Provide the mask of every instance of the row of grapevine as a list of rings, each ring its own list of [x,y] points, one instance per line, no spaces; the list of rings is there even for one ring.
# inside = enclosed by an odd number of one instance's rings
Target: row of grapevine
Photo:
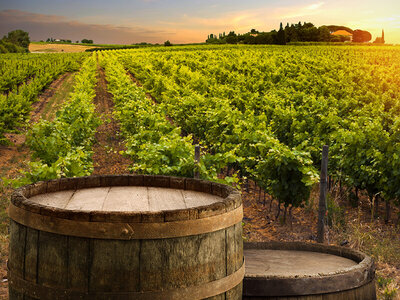
[[[78,69],[84,56],[81,54],[77,55],[67,55],[63,56],[57,55],[44,56],[24,59],[20,61],[17,58],[9,60],[3,57],[0,61],[0,65],[4,72],[0,77],[2,92],[9,87],[15,87],[7,91],[7,93],[0,93],[0,142],[4,133],[15,130],[16,126],[21,126],[27,119],[31,110],[31,104],[36,101],[38,94],[48,85],[61,74],[70,71],[74,71]],[[27,76],[33,76],[27,81],[25,81]]]
[[[84,61],[79,72],[75,77],[74,91],[70,94],[69,98],[57,113],[54,121],[41,120],[32,127],[27,136],[27,144],[30,148],[32,152],[32,161],[30,164],[30,171],[26,173],[24,178],[18,183],[23,184],[44,180],[65,177],[85,176],[89,175],[93,172],[92,151],[92,147],[95,140],[94,136],[97,128],[100,124],[100,120],[95,111],[95,106],[92,101],[95,96],[95,88],[97,81],[97,66],[96,55],[94,54]]]
[[[144,85],[147,90],[165,105],[166,112],[186,130],[201,138],[215,151],[224,151],[243,144],[243,136],[250,135],[254,132],[254,127],[247,127],[237,130],[233,125],[243,122],[240,118],[245,115],[245,125],[254,124],[265,127],[261,129],[264,134],[277,140],[298,157],[296,152],[307,153],[312,157],[315,168],[319,165],[321,145],[326,144],[331,145],[330,173],[343,183],[367,191],[371,199],[379,195],[387,200],[398,199],[400,195],[398,170],[400,166],[399,131],[399,117],[400,77],[395,71],[400,62],[400,54],[397,49],[357,48],[344,48],[313,47],[310,54],[310,47],[296,47],[290,48],[262,47],[256,48],[236,47],[238,48],[171,51],[126,51],[119,59]],[[259,178],[260,171],[250,164],[245,164],[248,174],[271,191],[274,182],[280,182],[284,189],[285,181],[271,173]],[[254,140],[273,151],[274,147],[265,142]],[[248,154],[237,155],[241,157],[253,157],[248,145]],[[237,134],[242,135],[240,139],[228,140]],[[275,157],[275,162],[279,165],[279,157]],[[307,172],[314,171],[307,168]]]
[[[218,170],[229,162],[230,156],[212,155],[206,152],[197,165],[195,161],[193,139],[191,135],[183,137],[180,128],[168,121],[164,110],[149,99],[142,88],[133,83],[131,78],[123,67],[117,60],[115,56],[103,51],[99,56],[100,65],[105,69],[106,78],[108,82],[108,90],[113,96],[115,115],[120,124],[122,133],[126,142],[126,149],[125,154],[131,157],[133,161],[132,171],[144,174],[158,174],[193,177],[193,173],[197,168],[202,178],[218,181]],[[225,182],[234,179],[226,177]]]
[[[69,66],[70,69],[76,69],[76,61],[81,59],[84,55],[79,53],[65,55],[55,54],[5,54],[0,56],[0,92],[4,93],[13,89],[18,85],[38,75],[41,76],[41,73],[43,73],[50,69],[63,69]]]

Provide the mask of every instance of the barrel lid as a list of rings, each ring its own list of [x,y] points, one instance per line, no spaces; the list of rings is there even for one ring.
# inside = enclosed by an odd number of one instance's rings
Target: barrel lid
[[[339,256],[326,253],[308,251],[288,250],[254,249],[247,249],[243,251],[246,258],[246,275],[251,276],[290,277],[320,276],[322,274],[336,274],[334,273],[345,271],[358,264],[353,260]]]
[[[197,179],[162,176],[140,175],[111,175],[107,176],[94,176],[74,178],[66,178],[37,183],[17,189],[12,196],[12,205],[34,213],[61,218],[78,220],[102,222],[160,222],[204,218],[234,210],[241,205],[240,193],[231,187],[221,184]]]

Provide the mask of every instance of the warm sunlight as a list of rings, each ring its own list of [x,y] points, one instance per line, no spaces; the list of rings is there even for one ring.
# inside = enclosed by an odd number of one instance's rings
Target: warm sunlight
[[[277,299],[316,300],[400,300],[400,0],[0,0],[0,300],[32,299],[235,300]]]

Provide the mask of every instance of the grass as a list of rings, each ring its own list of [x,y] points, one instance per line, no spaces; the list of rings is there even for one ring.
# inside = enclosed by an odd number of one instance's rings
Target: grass
[[[339,244],[343,241],[348,241],[349,246],[354,249],[361,251],[372,257],[377,265],[376,278],[378,299],[387,300],[400,299],[400,228],[393,225],[386,225],[378,218],[371,220],[368,208],[364,207],[353,208],[344,206],[343,203],[349,203],[345,198],[343,202],[332,196],[328,198],[328,205],[330,208],[329,214],[331,217],[330,235],[333,243]]]

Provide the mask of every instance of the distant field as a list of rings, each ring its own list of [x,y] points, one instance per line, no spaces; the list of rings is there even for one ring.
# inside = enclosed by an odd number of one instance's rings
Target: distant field
[[[78,52],[83,52],[87,49],[95,48],[95,47],[79,45],[63,44],[58,44],[30,43],[29,47],[29,51],[33,53],[43,52],[50,53],[63,52],[67,53]]]

